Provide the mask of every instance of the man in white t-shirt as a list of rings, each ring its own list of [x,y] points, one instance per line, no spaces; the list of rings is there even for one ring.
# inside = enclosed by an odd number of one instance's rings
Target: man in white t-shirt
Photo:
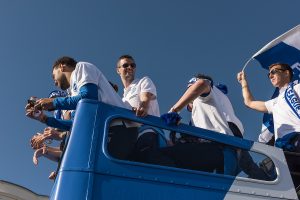
[[[218,92],[219,90],[213,86],[213,82],[210,77],[202,74],[198,74],[194,79],[194,81],[178,101],[172,107],[169,112],[178,112],[190,103],[192,102],[192,114],[191,121],[194,126],[213,131],[218,132],[222,134],[233,135],[233,134],[229,126],[225,114],[224,106],[220,100],[220,96],[225,95]],[[202,148],[204,144],[195,145],[194,154],[200,156],[197,160],[209,160],[204,163],[199,162],[200,165],[209,165],[208,168],[212,170],[220,165],[223,165],[223,160],[210,160],[211,157],[221,158],[220,154],[224,154],[224,173],[231,175],[236,175],[237,169],[237,158],[236,151],[233,149],[224,147],[220,151],[217,144],[211,143],[205,148],[210,149],[211,154],[205,154]],[[188,149],[188,145],[193,145],[195,144],[179,144],[186,147],[181,149]],[[198,151],[196,147],[200,149]],[[176,155],[177,153],[175,149]],[[214,151],[213,153],[212,148]]]
[[[230,129],[234,136],[238,137],[243,138],[244,129],[242,124],[235,114],[233,107],[229,99],[226,94],[227,94],[228,90],[226,86],[222,84],[215,85],[213,85],[211,91],[215,92],[215,98],[220,106],[228,124],[229,129]],[[238,156],[237,156],[239,167],[242,170],[251,178],[264,180],[268,178],[264,173],[253,160],[248,151],[240,150],[237,151]],[[188,87],[189,87],[195,83],[199,78],[193,77],[188,83]],[[187,107],[188,111],[192,112],[193,105],[191,102]]]
[[[258,111],[273,114],[274,129],[275,141],[275,146],[282,148],[288,151],[292,150],[293,151],[298,148],[299,152],[299,143],[296,142],[297,138],[299,138],[300,128],[300,117],[299,113],[300,107],[299,99],[300,91],[300,85],[291,83],[293,75],[293,72],[291,68],[288,64],[281,63],[277,63],[270,65],[268,76],[273,86],[279,88],[279,96],[266,102],[254,100],[249,88],[247,80],[244,72],[238,73],[237,78],[240,83],[242,87],[242,92],[244,100],[245,105],[250,108]]]
[[[281,148],[285,151],[300,152],[300,104],[299,100],[300,90],[300,85],[292,83],[293,75],[293,71],[288,64],[280,63],[276,63],[269,66],[269,71],[268,76],[273,86],[279,89],[279,95],[275,98],[265,102],[263,101],[256,101],[251,94],[245,74],[243,71],[237,74],[237,78],[242,87],[242,93],[245,105],[250,108],[262,112],[269,113],[273,115],[275,146]],[[288,166],[291,171],[298,171],[299,169],[300,162],[298,157],[292,156],[288,153],[285,153]],[[268,142],[272,137],[261,133],[259,137],[260,142]],[[295,187],[297,187],[300,183],[299,178],[292,176]]]
[[[146,76],[140,79],[135,77],[136,68],[136,64],[132,56],[128,55],[124,55],[119,58],[117,65],[117,72],[120,76],[122,82],[124,86],[123,102],[127,102],[133,107],[136,112],[136,116],[144,116],[149,115],[160,116],[159,107],[157,99],[157,95],[156,88],[154,84],[150,78]]]
[[[218,89],[213,86],[212,79],[205,75],[200,74],[195,77],[195,81],[187,90],[174,106],[169,110],[172,112],[178,112],[192,101],[192,123],[194,126],[214,131],[225,134],[232,135],[233,134],[228,125],[226,117],[224,114],[224,109],[223,104],[220,100],[220,96],[224,95]]]
[[[137,116],[141,117],[145,117],[147,115],[160,116],[159,105],[158,105],[156,88],[154,84],[150,78],[146,76],[142,78],[136,78],[135,75],[136,69],[136,65],[135,61],[133,57],[129,55],[123,55],[118,58],[116,70],[119,75],[124,86],[124,91],[122,100],[130,105],[135,112]],[[146,129],[139,134],[138,143],[137,141],[135,156],[137,160],[146,162],[150,159],[148,155],[150,151],[156,149],[158,146],[158,136],[154,131],[150,129]]]
[[[217,86],[213,85],[212,88],[216,96],[216,99],[218,99],[218,103],[222,109],[222,111],[225,117],[230,129],[235,136],[242,138],[243,136],[244,130],[243,126],[241,122],[236,116],[234,110],[230,101],[226,94],[227,94],[228,91],[226,86],[222,84],[218,84]],[[188,81],[188,88],[195,83],[198,79],[199,78],[194,77]],[[189,103],[187,107],[188,111],[192,112],[193,108],[193,103]]]
[[[111,105],[129,109],[119,96],[99,69],[93,64],[86,62],[78,62],[69,57],[60,57],[53,65],[53,69],[52,74],[55,85],[63,90],[69,89],[71,93],[71,97],[47,98],[43,98],[38,100],[33,108],[29,105],[26,106],[26,115],[47,124],[49,126],[59,128],[63,130],[69,130],[72,124],[72,121],[60,120],[55,119],[42,114],[37,117],[34,116],[34,112],[37,108],[43,110],[52,110],[56,109],[67,110],[75,110],[78,102],[82,99],[91,99],[100,101]],[[109,139],[108,150],[112,156],[122,159],[127,159],[133,149],[137,135],[137,131],[129,130],[123,121],[119,120],[120,121],[115,121],[111,124],[110,133],[111,138]]]

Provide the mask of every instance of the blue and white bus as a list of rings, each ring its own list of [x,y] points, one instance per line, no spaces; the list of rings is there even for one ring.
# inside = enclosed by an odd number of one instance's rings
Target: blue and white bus
[[[89,100],[83,100],[78,104],[71,134],[49,199],[56,200],[152,200],[159,200],[228,199],[298,199],[296,190],[294,186],[291,174],[287,165],[284,153],[281,149],[255,142],[210,131],[182,124],[175,126],[166,124],[161,118],[150,116],[138,119],[132,111]],[[242,170],[235,176],[214,172],[209,172],[152,164],[114,158],[107,150],[109,128],[114,119],[120,119],[152,127],[163,135],[173,132],[191,135],[242,151],[247,151],[258,165],[265,168],[273,168],[271,179],[259,179],[251,178]],[[166,145],[164,139],[161,139],[161,146]],[[293,172],[295,176],[297,176],[297,172]]]

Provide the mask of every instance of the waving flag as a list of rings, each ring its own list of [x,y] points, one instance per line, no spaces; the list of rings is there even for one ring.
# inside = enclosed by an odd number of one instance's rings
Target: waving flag
[[[298,82],[300,79],[300,24],[270,42],[255,54],[252,57],[246,64],[246,66],[251,59],[256,59],[262,66],[264,68],[268,70],[269,66],[274,63],[285,63],[290,65],[293,70],[294,76],[292,81]],[[263,120],[262,131],[261,135],[259,137],[259,141],[265,143],[272,138],[272,135],[274,131],[273,124],[273,119],[272,115],[268,114],[264,114]],[[274,98],[278,96],[278,90],[277,88],[271,98]]]

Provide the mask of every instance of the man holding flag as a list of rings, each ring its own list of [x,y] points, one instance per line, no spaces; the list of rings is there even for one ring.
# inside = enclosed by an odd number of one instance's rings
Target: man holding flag
[[[265,102],[261,101],[256,101],[253,97],[248,86],[245,74],[243,71],[237,74],[237,78],[242,87],[242,92],[244,100],[245,105],[250,108],[258,111],[273,114],[274,129],[275,141],[275,146],[287,151],[300,152],[300,101],[299,97],[300,93],[300,84],[295,85],[292,81],[293,75],[293,71],[291,67],[287,64],[281,63],[276,63],[269,66],[269,71],[268,76],[273,86],[279,89],[279,94],[277,97]]]
[[[293,180],[296,189],[300,184],[300,176],[298,176],[300,163],[299,155],[300,151],[300,111],[299,101],[300,84],[296,84],[300,82],[300,25],[298,25],[284,33],[267,44],[252,56],[246,63],[243,68],[242,72],[238,73],[237,77],[242,86],[243,97],[246,105],[251,108],[265,113],[263,117],[262,131],[258,139],[259,142],[265,143],[276,146],[283,149]],[[254,59],[258,61],[264,69],[269,70],[268,76],[270,79],[272,84],[276,88],[270,100],[265,102],[259,101],[254,101],[245,78],[244,70],[249,62]]]

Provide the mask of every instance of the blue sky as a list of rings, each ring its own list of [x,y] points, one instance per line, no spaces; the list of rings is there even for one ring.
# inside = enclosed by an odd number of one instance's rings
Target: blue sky
[[[49,173],[56,168],[56,163],[42,158],[37,168],[32,162],[33,152],[29,145],[29,140],[34,133],[42,130],[45,126],[38,122],[26,118],[24,112],[26,101],[30,96],[46,97],[55,87],[51,78],[51,65],[56,58],[65,55],[73,57],[79,61],[87,61],[93,63],[106,75],[109,80],[118,84],[122,92],[122,86],[118,76],[115,71],[115,64],[118,57],[123,54],[131,54],[136,60],[138,77],[149,75],[157,87],[161,113],[167,112],[184,91],[188,80],[194,75],[201,72],[212,76],[214,81],[226,84],[229,89],[229,95],[237,115],[243,123],[246,131],[245,137],[255,141],[260,131],[262,114],[249,110],[243,105],[240,87],[236,80],[236,73],[240,71],[246,60],[268,42],[293,27],[299,24],[299,12],[300,2],[295,0],[288,1],[274,0],[257,0],[245,1],[233,0],[225,1],[217,0],[201,1],[197,0],[183,1],[176,0],[168,1],[159,0],[145,1],[136,0],[118,1],[114,0],[66,1],[49,1],[29,0],[23,1],[12,0],[0,2],[0,20],[1,28],[0,35],[1,75],[0,84],[2,85],[0,102],[2,106],[1,124],[0,155],[1,159],[0,170],[0,179],[10,181],[28,188],[37,193],[49,195],[53,182],[48,180]],[[272,86],[266,76],[266,71],[259,66],[258,62],[253,61],[246,70],[252,91],[256,99],[267,100],[273,92]],[[182,116],[188,115],[183,111]]]

